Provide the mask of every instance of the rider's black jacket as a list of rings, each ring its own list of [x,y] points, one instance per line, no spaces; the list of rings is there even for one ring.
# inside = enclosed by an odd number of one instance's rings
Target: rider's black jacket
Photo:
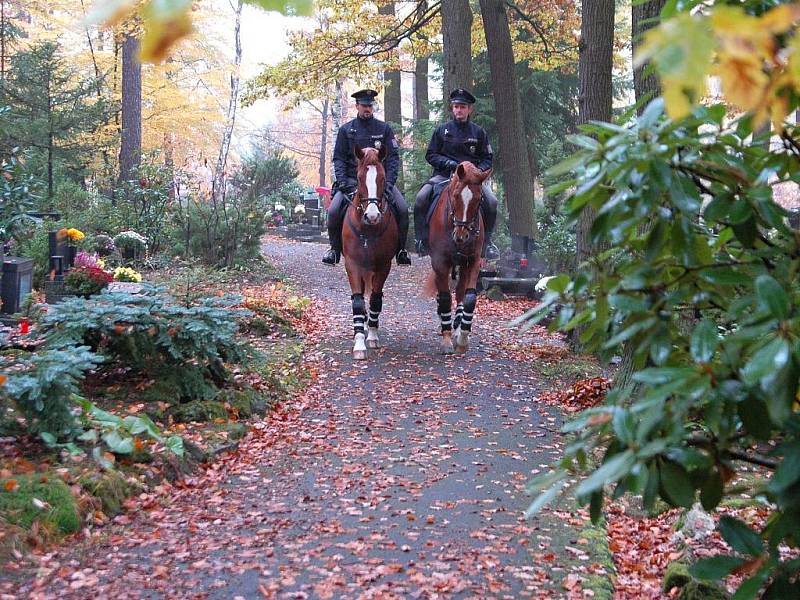
[[[397,140],[391,127],[384,122],[375,118],[363,119],[357,117],[342,125],[339,129],[333,155],[333,162],[335,175],[338,187],[346,191],[355,189],[357,177],[357,164],[354,152],[355,146],[380,148],[385,147],[387,152],[384,162],[386,187],[393,186],[397,181],[400,163]]]
[[[433,175],[450,176],[459,163],[466,161],[471,162],[480,169],[484,171],[492,167],[493,153],[485,130],[470,120],[462,123],[452,120],[437,127],[430,141],[426,155],[426,161],[434,167]]]

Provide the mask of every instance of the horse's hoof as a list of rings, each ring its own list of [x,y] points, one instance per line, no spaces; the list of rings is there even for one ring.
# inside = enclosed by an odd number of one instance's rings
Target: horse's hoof
[[[356,360],[364,360],[367,358],[367,354],[366,350],[354,350],[353,353],[353,359]]]
[[[454,352],[457,354],[462,354],[466,353],[468,349],[468,345],[455,345],[454,348]]]
[[[378,339],[368,339],[367,338],[366,343],[367,348],[372,349],[376,349],[380,348],[380,343]]]
[[[454,353],[454,351],[453,346],[449,340],[442,343],[440,349],[440,353],[444,355],[449,355]]]

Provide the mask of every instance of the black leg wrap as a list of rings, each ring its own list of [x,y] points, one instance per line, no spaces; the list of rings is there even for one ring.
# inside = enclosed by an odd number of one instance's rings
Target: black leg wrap
[[[473,288],[466,289],[463,306],[463,312],[461,324],[461,329],[464,331],[471,331],[471,326],[474,313],[477,302],[477,290]]]
[[[438,305],[437,310],[441,320],[441,328],[442,332],[451,330],[452,326],[452,298],[449,292],[438,293],[437,300]]]
[[[382,305],[383,293],[379,292],[375,292],[371,294],[369,304],[369,313],[368,326],[377,328],[379,324],[379,315],[382,310]]]
[[[363,294],[354,294],[351,296],[352,302],[353,318],[354,334],[360,333],[365,334],[366,307]]]

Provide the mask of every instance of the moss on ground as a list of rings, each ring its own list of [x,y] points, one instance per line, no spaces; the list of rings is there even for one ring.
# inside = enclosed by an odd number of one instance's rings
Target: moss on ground
[[[579,537],[588,539],[587,552],[590,556],[589,563],[597,563],[605,569],[605,573],[594,573],[583,577],[583,589],[591,589],[594,593],[593,598],[603,600],[612,600],[614,593],[614,584],[615,570],[612,553],[609,547],[606,523],[604,518],[596,525],[589,525],[579,533]]]
[[[123,475],[116,471],[99,471],[84,476],[77,481],[87,493],[99,499],[102,505],[103,511],[107,516],[113,516],[121,512],[123,500],[135,490],[133,485],[127,481]]]
[[[45,530],[62,534],[74,533],[80,529],[81,521],[76,500],[68,487],[60,478],[47,474],[24,474],[0,480],[0,519],[27,530],[31,528],[34,522],[38,521]]]
[[[662,582],[662,589],[665,593],[669,593],[673,588],[679,588],[680,591],[677,597],[680,600],[726,600],[730,597],[725,590],[720,586],[713,583],[697,580],[692,577],[689,572],[689,567],[686,563],[679,561],[675,561],[667,566]]]
[[[216,419],[227,419],[227,412],[224,406],[221,402],[208,400],[198,400],[178,405],[170,408],[168,412],[177,423],[200,422],[213,421]]]
[[[533,367],[543,378],[560,381],[568,384],[572,384],[579,380],[595,377],[604,376],[603,368],[596,362],[585,357],[572,355],[571,354],[556,362],[533,361]]]

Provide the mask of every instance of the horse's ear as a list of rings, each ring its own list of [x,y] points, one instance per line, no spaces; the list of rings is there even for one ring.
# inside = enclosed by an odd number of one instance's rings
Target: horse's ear
[[[462,180],[465,178],[466,172],[464,167],[463,164],[459,164],[456,170],[456,174],[458,178]]]
[[[386,146],[382,144],[380,148],[379,147],[378,156],[380,161],[383,162],[387,155],[387,148]]]
[[[364,154],[363,150],[359,145],[355,145],[353,151],[355,156],[358,160],[362,160],[364,156]]]
[[[482,172],[480,179],[481,181],[482,182],[489,178],[492,174],[493,172],[493,168],[489,168],[488,170]]]

